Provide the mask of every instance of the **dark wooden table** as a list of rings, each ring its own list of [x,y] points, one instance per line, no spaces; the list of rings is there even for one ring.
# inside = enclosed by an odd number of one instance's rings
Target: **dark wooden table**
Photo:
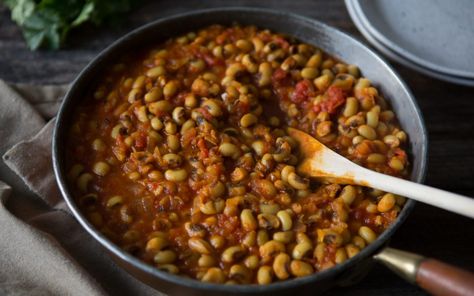
[[[0,4],[0,78],[10,82],[20,82],[40,84],[53,84],[70,82],[87,63],[99,52],[117,38],[130,30],[155,19],[181,12],[203,8],[235,5],[265,7],[293,12],[315,18],[349,33],[365,42],[351,20],[342,1],[289,0],[281,1],[254,1],[250,0],[238,1],[215,0],[209,1],[188,1],[166,0],[149,2],[130,14],[126,23],[121,28],[82,28],[72,32],[67,48],[56,52],[31,52],[26,48],[19,30],[9,19],[9,12]],[[426,184],[474,197],[474,88],[459,86],[429,78],[397,64],[394,65],[415,95],[423,113],[429,134],[429,165]],[[391,246],[434,257],[462,267],[474,270],[474,221],[422,204],[418,204],[408,220],[392,239]],[[377,265],[361,283],[347,288],[339,288],[329,293],[336,295],[426,295],[423,291],[407,283],[383,267]]]

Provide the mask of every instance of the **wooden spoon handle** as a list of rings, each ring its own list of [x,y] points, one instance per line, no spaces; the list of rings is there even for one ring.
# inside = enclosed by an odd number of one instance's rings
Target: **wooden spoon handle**
[[[467,295],[474,295],[474,274],[472,273],[447,264],[434,259],[429,258],[424,260],[420,263],[416,277],[416,283],[421,287],[434,295],[454,295],[458,296]]]
[[[373,257],[374,259],[382,263],[410,282],[418,285],[433,295],[448,295],[457,296],[474,295],[474,274],[470,272],[433,259],[423,257],[419,255],[391,248],[386,248]]]
[[[360,166],[354,179],[355,182],[361,185],[372,187],[381,190],[404,196],[424,203],[472,218],[474,218],[474,199],[469,197],[460,195],[424,185],[372,171],[361,167]]]

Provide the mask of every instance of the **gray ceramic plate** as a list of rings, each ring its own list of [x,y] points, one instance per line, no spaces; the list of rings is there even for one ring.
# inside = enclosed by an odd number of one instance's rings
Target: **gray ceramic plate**
[[[450,75],[440,72],[434,71],[419,64],[409,60],[400,55],[377,40],[376,37],[371,34],[370,26],[365,18],[361,17],[359,10],[354,7],[354,3],[357,1],[350,0],[346,0],[346,5],[348,9],[350,15],[356,26],[365,38],[378,50],[391,59],[400,63],[417,71],[432,77],[442,80],[458,84],[470,86],[474,86],[474,79],[472,79],[456,76]]]
[[[426,0],[414,1],[403,0],[397,1],[388,1],[346,0],[346,5],[357,27],[366,35],[370,35],[369,41],[376,47],[384,47],[385,51],[390,51],[391,55],[387,54],[398,61],[405,60],[404,64],[418,70],[422,67],[424,73],[435,77],[453,82],[470,85],[474,85],[474,57],[472,50],[474,43],[474,19],[472,15],[474,11],[474,1],[467,0],[451,1],[430,1]]]

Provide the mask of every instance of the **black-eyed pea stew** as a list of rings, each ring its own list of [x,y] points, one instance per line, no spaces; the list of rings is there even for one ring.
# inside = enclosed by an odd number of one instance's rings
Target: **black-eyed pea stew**
[[[264,284],[310,275],[348,260],[374,241],[396,218],[405,201],[402,197],[360,186],[319,183],[299,174],[296,169],[299,159],[297,143],[284,130],[289,126],[303,130],[347,158],[376,171],[402,177],[407,175],[408,160],[403,146],[408,137],[400,128],[384,97],[367,79],[361,76],[357,67],[337,60],[311,45],[302,43],[290,37],[251,27],[226,27],[215,25],[172,39],[135,55],[128,56],[111,67],[77,109],[68,139],[69,181],[77,202],[85,215],[107,237],[125,250],[161,270],[206,282],[234,284]]]

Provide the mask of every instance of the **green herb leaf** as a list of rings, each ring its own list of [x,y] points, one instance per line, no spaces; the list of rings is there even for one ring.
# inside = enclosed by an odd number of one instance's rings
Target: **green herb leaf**
[[[85,23],[91,23],[97,25],[118,20],[120,16],[132,8],[132,0],[2,0],[11,11],[11,18],[22,28],[24,37],[30,49],[35,50],[39,48],[56,49],[60,48],[64,42],[71,29],[79,26]]]

